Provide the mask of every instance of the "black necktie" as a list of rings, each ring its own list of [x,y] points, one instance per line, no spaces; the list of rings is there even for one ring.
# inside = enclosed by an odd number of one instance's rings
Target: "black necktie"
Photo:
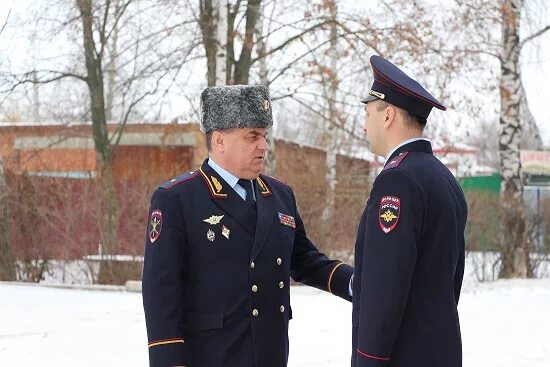
[[[246,190],[245,204],[247,208],[247,219],[251,226],[255,229],[256,225],[256,203],[254,199],[252,189],[253,189],[251,180],[239,179],[238,184]]]
[[[255,203],[252,190],[252,184],[251,180],[242,179],[238,179],[238,184],[246,190],[246,195],[245,202],[249,205],[253,205],[255,208]]]

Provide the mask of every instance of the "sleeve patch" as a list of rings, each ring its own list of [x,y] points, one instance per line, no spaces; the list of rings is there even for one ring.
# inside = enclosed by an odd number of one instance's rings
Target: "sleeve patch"
[[[379,224],[382,231],[386,234],[390,232],[396,227],[399,220],[400,210],[400,198],[393,196],[383,196],[380,202],[379,213]]]
[[[162,217],[162,213],[160,210],[157,209],[153,210],[150,217],[149,226],[149,232],[148,230],[150,242],[153,244],[160,236],[162,228],[163,221]]]

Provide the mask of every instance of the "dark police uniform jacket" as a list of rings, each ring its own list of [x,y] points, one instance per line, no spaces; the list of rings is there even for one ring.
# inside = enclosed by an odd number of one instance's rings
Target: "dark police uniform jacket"
[[[465,251],[464,234],[467,215],[467,207],[462,190],[450,171],[432,154],[431,144],[425,140],[417,140],[400,147],[392,154],[383,170],[375,180],[360,223],[355,249],[355,262],[356,272],[353,283],[353,343],[352,366],[361,367],[387,366],[398,367],[456,367],[462,365],[461,336],[457,309],[463,276]]]
[[[333,293],[349,301],[349,283],[353,268],[338,261],[330,260],[316,249],[306,236],[304,225],[298,212],[294,195],[289,186],[263,174],[256,181],[257,228],[251,228],[243,199],[205,162],[198,171],[186,174],[159,187],[152,197],[146,241],[143,274],[143,300],[148,335],[150,365],[157,367],[180,365],[195,367],[281,367],[287,366],[288,352],[288,323],[291,317],[289,278]]]

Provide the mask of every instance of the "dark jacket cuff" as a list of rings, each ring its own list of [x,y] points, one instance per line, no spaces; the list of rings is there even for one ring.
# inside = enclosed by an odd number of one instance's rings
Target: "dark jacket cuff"
[[[346,300],[351,301],[352,299],[349,293],[350,281],[351,277],[354,272],[354,268],[351,266],[344,263],[339,263],[332,269],[329,276],[328,285],[328,291]]]
[[[183,343],[171,343],[169,344],[163,344],[151,346],[149,348],[149,357],[150,367],[162,367],[185,366],[190,366],[190,357],[188,347]]]
[[[362,351],[358,349],[355,351],[357,360],[357,364],[356,367],[384,367],[389,365],[390,359],[389,357],[384,357],[372,355]]]

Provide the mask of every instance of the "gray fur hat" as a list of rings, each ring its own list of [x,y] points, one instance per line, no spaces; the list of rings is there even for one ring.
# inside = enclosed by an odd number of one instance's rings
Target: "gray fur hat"
[[[268,128],[272,126],[272,111],[268,88],[264,86],[238,85],[233,85],[229,86],[224,86],[208,87],[201,92],[201,130],[206,133],[215,130],[221,130],[235,128]]]

